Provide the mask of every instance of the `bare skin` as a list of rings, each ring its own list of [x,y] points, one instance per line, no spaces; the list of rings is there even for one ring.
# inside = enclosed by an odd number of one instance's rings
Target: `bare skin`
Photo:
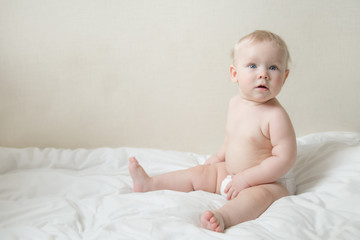
[[[217,153],[207,160],[206,164],[187,169],[150,177],[133,156],[129,160],[129,171],[133,181],[135,192],[144,192],[165,189],[186,192],[201,190],[213,193],[221,194],[220,190],[221,184],[227,175],[232,175],[231,180],[226,187],[224,192],[229,201],[222,207],[214,211],[205,211],[201,218],[201,227],[218,232],[224,232],[225,229],[242,222],[252,220],[258,217],[275,201],[280,198],[288,195],[288,190],[276,181],[286,174],[294,164],[296,159],[296,138],[291,122],[286,112],[275,97],[280,91],[287,77],[289,72],[286,68],[286,57],[283,50],[269,41],[261,41],[259,42],[246,42],[238,48],[237,62],[230,67],[230,75],[233,82],[238,84],[240,93],[230,100],[226,126],[226,137],[223,145]]]
[[[137,160],[133,157],[132,156],[129,160],[129,171],[133,180],[133,188],[134,192],[144,192],[151,191],[151,189],[150,185],[152,179],[148,176],[142,167],[138,164]]]
[[[198,190],[202,190],[220,194],[219,186],[227,174],[225,166],[222,162],[212,165],[203,165],[166,174],[150,177],[147,174],[135,158],[131,157],[129,160],[129,171],[132,178],[135,192],[145,192],[164,189],[188,192]],[[225,228],[229,227],[242,222],[254,219],[261,215],[275,200],[288,195],[287,191],[284,187],[277,183],[272,183],[248,188],[240,192],[238,196],[225,204],[223,207],[213,212],[209,211],[204,212],[201,218],[201,227],[218,232],[224,232]],[[182,183],[174,180],[178,174],[184,177],[184,175],[193,176],[188,178],[189,180]],[[209,180],[213,180],[213,184],[209,184]],[[213,176],[219,174],[219,179]],[[199,175],[203,177],[194,177]],[[174,182],[179,184],[174,184]]]

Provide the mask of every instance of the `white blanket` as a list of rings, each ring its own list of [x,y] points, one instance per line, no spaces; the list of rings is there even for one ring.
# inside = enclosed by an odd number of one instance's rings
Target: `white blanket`
[[[121,148],[77,149],[78,150],[28,148],[24,149],[0,148],[0,240],[17,239],[84,239],[88,240],[97,239],[105,240],[116,239],[293,239],[360,239],[360,133],[320,133],[298,138],[298,158],[294,170],[297,186],[296,195],[283,198],[277,201],[258,219],[240,224],[227,229],[225,233],[216,233],[200,228],[200,216],[205,210],[219,208],[227,201],[218,195],[200,191],[185,193],[170,191],[158,191],[146,193],[132,193],[132,183],[128,171],[128,156],[136,156],[150,176],[175,170],[188,168],[204,162],[207,156],[190,153],[149,149]]]

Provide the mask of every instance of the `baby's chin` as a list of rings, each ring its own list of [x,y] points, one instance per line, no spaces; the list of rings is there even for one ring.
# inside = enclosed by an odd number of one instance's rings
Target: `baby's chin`
[[[264,104],[268,102],[276,99],[277,98],[270,96],[272,97],[268,96],[270,97],[253,97],[245,98],[247,97],[242,97],[243,99],[244,100],[251,103],[251,102],[255,104]]]

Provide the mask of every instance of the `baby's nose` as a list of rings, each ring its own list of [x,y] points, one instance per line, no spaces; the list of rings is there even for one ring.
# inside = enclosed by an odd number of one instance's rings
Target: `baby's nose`
[[[258,69],[257,75],[258,73],[258,79],[263,79],[268,80],[269,78],[268,72],[267,69],[260,67]]]
[[[268,80],[269,77],[268,76],[265,72],[264,74],[260,74],[259,77],[259,79],[263,79]]]

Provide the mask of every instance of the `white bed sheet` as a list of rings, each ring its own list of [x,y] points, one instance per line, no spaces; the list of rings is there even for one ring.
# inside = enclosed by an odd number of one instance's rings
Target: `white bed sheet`
[[[207,156],[189,153],[151,149],[121,148],[79,149],[74,150],[25,148],[27,149],[0,148],[0,240],[17,239],[87,239],[249,239],[360,239],[360,134],[332,132],[309,135],[298,139],[298,158],[294,170],[297,186],[297,195],[286,197],[277,201],[258,219],[237,225],[226,230],[224,234],[216,233],[200,228],[200,217],[204,210],[220,208],[226,201],[221,196],[201,191],[186,193],[171,191],[158,191],[146,193],[132,193],[132,183],[128,171],[128,157],[134,154],[150,175],[191,167],[204,162]]]

